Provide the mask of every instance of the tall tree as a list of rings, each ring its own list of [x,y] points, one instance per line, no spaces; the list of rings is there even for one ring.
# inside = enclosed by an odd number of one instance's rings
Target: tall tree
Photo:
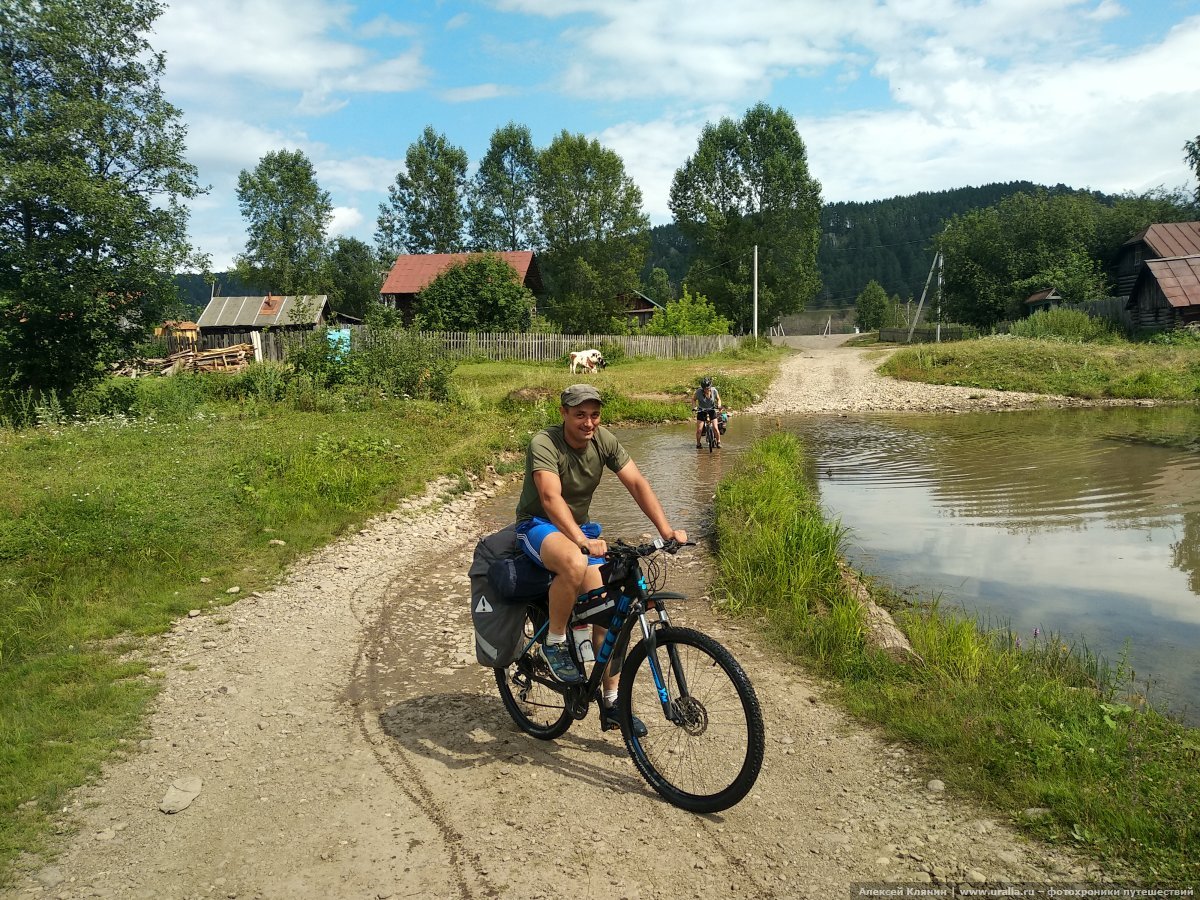
[[[820,288],[816,259],[820,230],[820,183],[809,175],[806,148],[788,111],[761,103],[748,110],[739,122],[728,118],[704,127],[696,153],[676,172],[670,192],[670,207],[682,232],[695,241],[699,252],[687,279],[691,288],[710,297],[718,310],[747,330],[751,327],[753,246],[759,246],[759,320],[773,323],[779,316],[801,310]]]
[[[102,376],[105,364],[125,357],[179,300],[171,276],[176,268],[204,266],[188,244],[186,201],[200,194],[195,168],[184,159],[186,133],[178,110],[164,99],[160,86],[166,63],[146,39],[163,6],[153,0],[0,0],[0,389],[72,391]]]
[[[952,218],[935,241],[944,256],[945,279],[943,313],[952,320],[987,328],[1004,319],[1017,317],[1028,294],[1039,288],[1054,287],[1074,293],[1069,300],[1078,301],[1104,295],[1104,282],[1097,263],[1088,255],[1088,248],[1095,245],[1099,202],[1086,193],[1054,195],[1041,191],[1031,194],[1017,193],[993,206]]]
[[[248,237],[245,252],[235,260],[235,270],[239,277],[266,290],[286,295],[319,293],[325,284],[326,229],[332,217],[330,194],[319,187],[312,164],[301,150],[267,152],[252,172],[243,169],[238,177],[237,193],[240,209],[248,224]]]
[[[639,274],[648,246],[648,219],[641,209],[642,193],[626,172],[620,155],[592,140],[563,131],[538,157],[537,197],[545,256],[544,271],[553,297],[546,314],[559,324],[581,330],[600,329],[625,307],[625,298],[640,286]]]
[[[493,133],[488,149],[472,182],[468,194],[468,218],[472,247],[477,250],[523,250],[533,248],[537,242],[537,225],[535,199],[535,185],[537,156],[528,127],[511,122]]]
[[[884,325],[888,314],[889,298],[885,290],[877,281],[871,280],[856,299],[855,306],[856,311],[855,322],[862,330],[867,332],[876,331]]]
[[[1192,168],[1197,180],[1197,184],[1194,195],[1196,203],[1200,205],[1200,135],[1197,135],[1195,140],[1186,141],[1184,147],[1185,155],[1184,159]]]
[[[420,139],[409,146],[406,154],[405,171],[398,173],[388,192],[388,200],[380,204],[375,241],[381,261],[389,266],[400,253],[451,253],[464,251],[465,200],[468,160],[465,150],[448,143],[444,135],[427,125]]]
[[[327,282],[331,305],[336,311],[360,318],[365,318],[367,313],[379,304],[379,293],[383,280],[383,274],[375,254],[370,246],[357,238],[340,236],[331,241],[328,258]]]

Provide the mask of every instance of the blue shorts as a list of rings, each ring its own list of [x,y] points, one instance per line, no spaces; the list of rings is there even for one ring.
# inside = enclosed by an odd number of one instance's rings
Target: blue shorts
[[[534,517],[518,524],[516,528],[517,542],[525,555],[544,568],[540,554],[541,545],[545,538],[552,533],[561,533],[553,523],[541,517]],[[588,539],[599,538],[602,528],[597,522],[586,522],[579,527]],[[603,557],[589,557],[589,565],[599,565],[605,562]]]

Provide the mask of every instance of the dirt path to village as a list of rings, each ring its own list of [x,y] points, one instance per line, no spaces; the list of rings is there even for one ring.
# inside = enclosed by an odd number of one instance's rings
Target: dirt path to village
[[[911,883],[1079,880],[1089,873],[1073,859],[1020,838],[1006,823],[1020,810],[983,810],[942,784],[916,754],[864,730],[823,699],[821,686],[757,640],[750,623],[716,620],[702,601],[679,607],[676,619],[711,631],[729,646],[752,677],[765,711],[768,742],[762,777],[748,799],[724,814],[700,818],[668,806],[642,782],[614,732],[601,733],[594,712],[557,741],[543,744],[518,732],[502,708],[490,673],[474,663],[465,573],[476,538],[500,525],[480,501],[514,489],[512,482],[490,479],[472,494],[447,500],[442,484],[300,563],[276,588],[189,616],[149,651],[164,684],[143,738],[63,807],[60,852],[50,863],[29,861],[5,897],[104,898],[536,898],[827,898],[847,896],[850,883],[887,880]],[[787,363],[762,410],[958,408],[989,403],[985,392],[897,384],[874,375],[871,355],[814,339]],[[696,553],[672,563],[669,587],[702,597],[708,562]],[[158,808],[171,785],[199,778],[200,790],[187,808],[170,816]],[[215,598],[236,585],[212,584]]]

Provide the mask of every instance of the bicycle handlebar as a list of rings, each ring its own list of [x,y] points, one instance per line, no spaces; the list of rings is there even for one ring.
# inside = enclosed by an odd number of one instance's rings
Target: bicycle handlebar
[[[664,539],[660,537],[648,543],[637,545],[632,545],[619,538],[608,548],[605,554],[605,559],[614,559],[624,555],[643,558],[660,551],[675,554],[683,547],[696,546],[696,542],[690,540],[682,543],[674,539]],[[581,553],[587,555],[588,551],[586,547],[580,547]]]

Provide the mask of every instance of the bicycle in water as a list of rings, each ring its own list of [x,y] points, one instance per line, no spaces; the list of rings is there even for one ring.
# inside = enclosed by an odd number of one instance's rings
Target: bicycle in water
[[[556,681],[535,651],[548,626],[548,596],[527,600],[524,641],[514,664],[494,670],[499,692],[509,714],[523,731],[544,741],[563,735],[575,721],[585,718],[592,703],[601,703],[601,678],[612,661],[621,661],[616,713],[626,748],[647,784],[674,805],[698,813],[718,812],[737,804],[752,789],[761,769],[766,742],[761,708],[749,678],[728,650],[707,634],[670,623],[666,601],[687,599],[681,594],[658,590],[666,575],[659,552],[676,553],[681,546],[677,541],[658,541],[634,546],[619,540],[610,546],[601,570],[605,585],[579,597],[570,625],[607,624],[607,631],[592,660],[587,659],[586,646],[567,640],[576,664],[587,676],[582,683],[570,685]],[[631,725],[635,716],[645,724],[646,735],[638,736]]]

